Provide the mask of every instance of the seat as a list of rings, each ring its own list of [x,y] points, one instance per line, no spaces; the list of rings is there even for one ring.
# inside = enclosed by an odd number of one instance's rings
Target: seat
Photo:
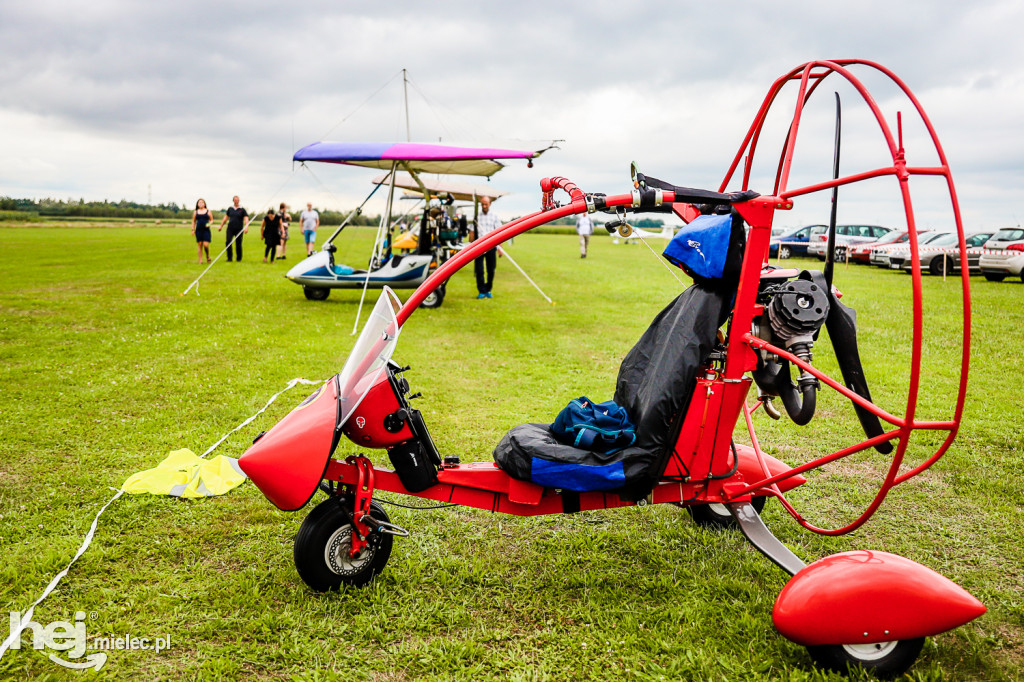
[[[647,495],[663,473],[696,384],[697,374],[716,343],[717,331],[728,317],[733,289],[695,284],[684,291],[661,311],[621,363],[615,387],[614,401],[624,407],[636,427],[637,439],[633,446],[610,455],[580,449],[556,441],[547,424],[529,423],[514,427],[502,439],[493,452],[495,463],[513,478],[576,491],[613,490],[630,499],[638,499]]]

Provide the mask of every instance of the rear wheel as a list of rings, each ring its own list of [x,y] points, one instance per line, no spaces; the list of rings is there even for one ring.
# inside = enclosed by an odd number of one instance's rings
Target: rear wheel
[[[880,678],[889,679],[896,677],[907,671],[917,658],[925,640],[922,638],[865,644],[827,645],[806,646],[808,653],[818,666],[838,672],[846,672],[847,668],[861,668]]]
[[[311,589],[321,592],[335,590],[344,585],[363,586],[384,568],[389,559],[393,544],[393,536],[386,534],[372,535],[369,543],[357,557],[350,556],[352,527],[344,508],[352,503],[334,496],[318,504],[303,522],[295,539],[293,554],[296,568],[301,578]],[[389,517],[381,506],[372,501],[370,515],[379,521],[389,522]]]
[[[700,504],[685,507],[696,524],[705,528],[714,530],[738,528],[738,524],[725,504],[716,503]],[[761,496],[751,498],[751,503],[759,515],[763,511],[767,497]]]
[[[303,285],[303,293],[308,300],[318,301],[322,301],[327,299],[330,293],[330,289],[328,288],[311,287]]]
[[[427,296],[420,305],[420,307],[427,308],[437,308],[441,306],[445,295],[446,284],[442,284]]]
[[[984,273],[984,276],[987,281],[1000,282],[1004,280],[1006,274],[992,273]],[[1022,276],[1024,276],[1024,271],[1022,271]]]

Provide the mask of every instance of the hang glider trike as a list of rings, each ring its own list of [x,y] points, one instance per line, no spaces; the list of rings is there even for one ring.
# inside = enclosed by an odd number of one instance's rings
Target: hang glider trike
[[[923,302],[911,184],[925,176],[940,178],[948,192],[961,253],[966,246],[952,175],[933,127],[914,95],[894,74],[877,64],[855,60],[808,62],[774,82],[717,191],[680,187],[632,169],[632,188],[620,194],[587,193],[562,176],[542,179],[542,210],[517,220],[466,247],[442,265],[403,303],[385,288],[342,370],[252,444],[239,463],[268,499],[282,510],[300,510],[320,491],[327,495],[305,518],[293,544],[298,576],[316,591],[366,583],[386,567],[395,538],[409,533],[392,522],[374,495],[387,491],[507,514],[528,516],[664,503],[685,507],[700,524],[737,527],[762,554],[791,576],[775,603],[772,620],[779,633],[805,647],[818,665],[839,670],[858,665],[884,677],[900,674],[916,660],[925,638],[965,624],[985,612],[985,606],[955,583],[919,563],[881,550],[846,551],[806,563],[772,534],[758,512],[772,497],[805,529],[830,536],[850,533],[867,522],[894,488],[922,473],[942,457],[959,432],[966,393],[970,330],[968,274],[961,272],[964,330],[959,383],[950,414],[919,416]],[[672,258],[695,280],[657,316],[621,363],[613,396],[636,425],[636,442],[612,455],[578,448],[554,438],[546,423],[529,423],[513,428],[497,444],[491,461],[449,450],[432,440],[422,413],[410,405],[407,369],[391,359],[401,331],[425,297],[480,253],[539,225],[584,212],[607,212],[620,221],[633,214],[674,212],[691,220],[676,238]],[[772,268],[767,261],[773,216],[814,195],[833,193],[869,179],[882,179],[894,189],[911,236],[913,265],[911,342],[906,390],[873,401],[859,355],[856,316],[833,284],[834,247],[822,273]],[[838,94],[833,179],[793,188],[789,182],[794,146],[806,103],[829,78],[856,92],[877,123],[889,161],[865,172],[839,174]],[[841,528],[819,528],[798,513],[787,494],[809,483],[808,472],[850,456],[869,453],[886,461],[884,477],[867,507]],[[766,453],[754,429],[755,420],[778,413],[771,400],[779,397],[789,418],[800,426],[812,422],[819,392],[828,390],[863,435],[834,451],[816,452],[793,466]],[[900,89],[926,133],[924,147],[939,163],[915,166],[904,149],[901,114],[893,126],[857,75],[864,70]],[[750,171],[768,112],[795,89],[795,107],[784,137],[774,186],[759,194],[750,185]],[[828,335],[841,379],[813,363],[812,352]],[[912,462],[907,451],[913,435],[938,434],[936,450]],[[393,469],[375,464],[365,452],[386,453]],[[569,203],[556,203],[555,194],[568,193]]]
[[[425,206],[419,225],[415,252],[403,255],[394,254],[392,247],[393,234],[392,211],[400,171],[405,171],[404,187],[420,190],[427,204],[435,193],[423,174],[464,175],[490,177],[503,168],[502,160],[523,159],[532,167],[533,160],[547,150],[521,150],[461,147],[437,144],[316,142],[295,152],[293,159],[300,162],[323,162],[388,170],[363,202],[327,239],[320,250],[296,265],[285,274],[288,279],[302,286],[306,299],[325,300],[333,289],[414,289],[423,283],[434,268],[446,259],[461,242],[465,231],[452,228],[449,215],[443,223],[430,214],[430,205]],[[388,186],[386,207],[379,224],[372,253],[366,268],[354,268],[335,261],[336,246],[332,243],[381,186]],[[442,283],[423,302],[424,307],[437,307],[442,305],[445,289]],[[474,217],[477,198],[471,195],[474,205]]]

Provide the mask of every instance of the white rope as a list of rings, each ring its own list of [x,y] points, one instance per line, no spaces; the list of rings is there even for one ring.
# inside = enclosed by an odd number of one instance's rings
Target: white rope
[[[554,305],[554,303],[525,272],[508,253],[507,251],[500,246],[496,249],[506,257],[527,280],[550,304]]]
[[[658,262],[662,263],[669,272],[676,280],[683,289],[686,289],[686,286],[669,264],[665,259],[656,254],[658,253],[649,247],[650,246],[645,239],[637,235],[637,239],[641,241],[648,251],[654,254],[654,258],[657,258]]]
[[[59,583],[68,573],[73,564],[81,557],[92,543],[98,524],[99,519],[109,506],[124,494],[124,489],[118,489],[113,497],[105,503],[93,519],[91,526],[76,554],[62,571],[53,578],[40,596],[24,613],[20,614],[20,623],[0,646],[0,659],[9,650],[14,643],[19,640],[23,631],[34,615],[34,609],[54,591]],[[299,384],[317,385],[324,382],[307,380],[302,378],[295,378],[290,381],[286,388],[272,396],[260,410],[230,431],[200,456],[205,457],[222,443],[232,434],[253,421],[257,416],[261,414],[282,394]]]
[[[200,456],[204,458],[225,441],[232,434],[249,424],[258,416],[267,410],[272,403],[281,395],[295,386],[299,384],[316,385],[323,383],[322,381],[313,381],[300,378],[293,378],[284,389],[273,395],[261,409],[226,434]]]
[[[123,494],[125,490],[118,490],[114,496],[100,509],[93,521],[77,553],[64,569],[53,578],[42,594],[20,617],[20,626],[14,629],[0,647],[0,659],[15,642],[19,640],[24,629],[31,620],[34,613],[34,608],[47,598],[56,587],[62,578],[66,576],[72,565],[82,556],[93,540],[99,519],[106,509]]]

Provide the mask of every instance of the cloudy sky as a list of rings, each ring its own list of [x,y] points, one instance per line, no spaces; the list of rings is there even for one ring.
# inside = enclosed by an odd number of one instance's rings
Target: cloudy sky
[[[647,173],[681,184],[717,188],[771,82],[794,67],[811,59],[859,58],[877,61],[894,70],[917,94],[938,132],[953,171],[969,230],[1019,223],[1024,216],[1024,72],[1020,31],[1024,24],[1024,3],[1017,1],[831,2],[647,3],[606,2],[321,2],[174,2],[0,0],[0,195],[193,203],[201,195],[219,210],[237,193],[252,212],[278,202],[345,208],[359,203],[375,172],[331,165],[305,169],[291,164],[292,151],[316,140],[401,141],[406,135],[401,70],[408,69],[411,139],[489,146],[538,145],[564,140],[530,169],[517,162],[491,179],[495,188],[515,192],[495,205],[506,218],[532,211],[539,202],[538,180],[545,175],[566,175],[589,191],[626,192],[629,162],[636,159]],[[800,137],[793,184],[827,180],[831,165],[833,90],[839,90],[844,102],[844,171],[886,163],[881,139],[849,90],[837,83],[822,90]],[[888,222],[892,205],[858,189],[841,202],[841,222]],[[777,134],[758,149],[754,188],[769,192],[782,139]],[[827,221],[826,204],[811,200],[776,218],[780,225]],[[910,164],[932,163],[918,123],[907,120],[905,133]],[[879,79],[867,79],[887,117],[909,105]],[[785,101],[783,121],[792,111],[792,98]]]

